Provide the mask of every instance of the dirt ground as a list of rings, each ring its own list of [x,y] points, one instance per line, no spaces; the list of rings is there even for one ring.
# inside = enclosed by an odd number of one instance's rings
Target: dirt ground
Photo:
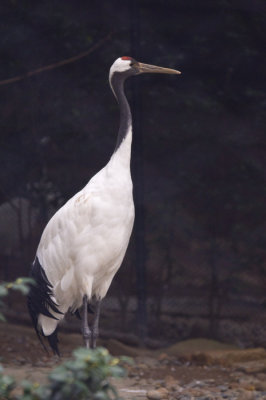
[[[128,346],[114,339],[99,341],[99,345],[105,345],[113,355],[127,355],[133,358],[134,364],[128,368],[128,377],[114,380],[115,385],[124,399],[147,399],[211,400],[228,399],[233,400],[266,399],[266,350],[261,348],[241,350],[233,346],[205,339],[197,339],[184,341],[163,349],[152,350]],[[61,358],[52,355],[48,356],[41,347],[35,333],[31,327],[6,323],[0,323],[0,351],[1,361],[6,373],[15,377],[17,381],[25,379],[40,383],[46,382],[48,374],[52,368],[69,358],[73,350],[82,345],[81,335],[60,332],[60,347],[62,354]]]

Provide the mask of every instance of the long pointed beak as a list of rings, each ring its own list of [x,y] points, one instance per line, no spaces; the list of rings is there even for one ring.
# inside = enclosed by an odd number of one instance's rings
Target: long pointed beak
[[[151,65],[138,62],[138,69],[139,73],[154,73],[171,74],[181,74],[181,72],[177,70]]]

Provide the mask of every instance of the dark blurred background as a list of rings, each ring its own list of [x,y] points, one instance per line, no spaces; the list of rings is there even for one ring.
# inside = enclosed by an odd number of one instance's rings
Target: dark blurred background
[[[236,343],[241,346],[266,345],[266,232],[265,186],[266,166],[266,75],[266,4],[264,0],[143,0],[139,1],[105,0],[79,0],[71,1],[49,0],[2,0],[0,6],[0,90],[1,114],[0,125],[0,278],[8,282],[18,276],[27,276],[42,231],[48,219],[63,203],[86,184],[90,177],[106,164],[115,146],[119,112],[108,82],[109,67],[121,55],[130,55],[143,62],[182,70],[182,76],[145,75],[130,80],[125,87],[133,109],[135,127],[132,160],[132,172],[135,188],[137,215],[134,231],[126,258],[106,297],[102,321],[103,331],[133,342],[139,338],[149,343],[156,342],[164,344],[190,337],[206,336]],[[28,318],[23,304],[10,300],[12,318]]]

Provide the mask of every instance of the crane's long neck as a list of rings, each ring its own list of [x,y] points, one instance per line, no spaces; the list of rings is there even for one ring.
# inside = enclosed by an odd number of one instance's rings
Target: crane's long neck
[[[130,167],[131,150],[132,134],[132,118],[130,109],[129,104],[125,95],[124,90],[124,84],[125,78],[118,74],[114,74],[111,79],[110,82],[112,88],[117,100],[120,107],[120,123],[119,128],[115,150],[112,158],[115,158],[123,163],[124,166]]]

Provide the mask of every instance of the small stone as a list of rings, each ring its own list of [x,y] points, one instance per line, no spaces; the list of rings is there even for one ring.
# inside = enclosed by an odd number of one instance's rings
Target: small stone
[[[203,395],[202,390],[198,389],[190,389],[189,392],[191,395],[192,396],[198,400],[199,397]]]
[[[183,387],[178,384],[175,384],[175,385],[171,387],[171,389],[173,392],[177,392],[180,393],[184,390]]]
[[[210,379],[206,379],[205,382],[211,384],[215,383],[215,380],[211,378]]]
[[[161,378],[160,380],[156,380],[154,381],[154,385],[156,389],[159,389],[164,386],[164,382]]]
[[[169,397],[169,393],[167,389],[163,388],[161,388],[157,390],[152,390],[147,392],[147,398],[151,400],[156,400],[167,399]]]
[[[179,384],[179,381],[172,376],[171,375],[167,375],[164,379],[164,386],[168,389],[174,390],[175,386]]]
[[[176,359],[174,361],[173,359],[173,364],[178,366],[182,366],[183,364],[180,360]]]
[[[194,400],[194,397],[191,396],[187,394],[183,395],[180,396],[180,395],[175,399],[180,400]]]
[[[186,387],[189,388],[201,387],[205,386],[205,382],[197,380],[195,380],[191,381],[188,385],[187,383]]]
[[[228,386],[224,385],[221,385],[217,386],[217,388],[220,392],[224,392],[228,390]]]

